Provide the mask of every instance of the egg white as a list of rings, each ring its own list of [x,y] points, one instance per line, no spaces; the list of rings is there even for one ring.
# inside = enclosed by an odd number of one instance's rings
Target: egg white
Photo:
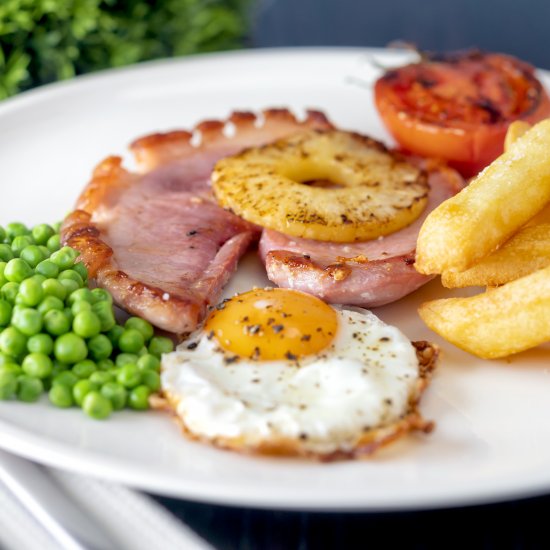
[[[385,427],[402,419],[409,410],[411,401],[417,391],[420,371],[415,349],[409,340],[395,327],[385,324],[369,311],[358,308],[335,308],[338,318],[338,330],[331,345],[319,353],[298,360],[256,361],[241,358],[232,362],[232,356],[221,350],[217,342],[200,331],[178,346],[177,351],[163,356],[161,380],[163,393],[188,432],[200,439],[237,441],[245,449],[283,440],[296,440],[308,452],[319,454],[350,451],[366,431]]]

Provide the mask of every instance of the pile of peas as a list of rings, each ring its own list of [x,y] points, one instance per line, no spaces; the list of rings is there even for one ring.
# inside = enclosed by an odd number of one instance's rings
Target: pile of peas
[[[79,406],[92,418],[105,419],[114,411],[127,407],[137,410],[147,410],[149,395],[160,388],[160,354],[172,351],[174,345],[170,339],[154,335],[153,326],[139,317],[130,317],[123,326],[116,323],[111,294],[100,288],[88,289],[88,272],[83,263],[77,262],[78,252],[69,247],[60,247],[59,224],[52,226],[43,223],[30,229],[21,223],[15,222],[0,228],[0,399],[16,399],[26,402],[35,402],[47,391],[51,404],[63,408]]]

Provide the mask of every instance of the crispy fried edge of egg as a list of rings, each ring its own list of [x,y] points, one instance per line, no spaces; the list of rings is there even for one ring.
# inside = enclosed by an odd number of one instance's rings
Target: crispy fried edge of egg
[[[328,461],[363,458],[368,457],[380,448],[404,436],[409,432],[420,431],[429,434],[435,426],[434,422],[425,420],[418,409],[421,398],[429,384],[439,355],[438,347],[426,341],[411,341],[415,349],[419,367],[419,376],[416,382],[416,386],[410,396],[407,410],[403,417],[386,425],[363,431],[349,450],[338,450],[325,453],[312,451],[305,446],[299,438],[273,437],[255,444],[246,443],[244,436],[231,438],[218,436],[211,438],[190,431],[181,417],[176,412],[178,400],[165,391],[149,399],[152,408],[170,413],[186,437],[192,440],[210,444],[222,449],[253,455],[299,457]]]

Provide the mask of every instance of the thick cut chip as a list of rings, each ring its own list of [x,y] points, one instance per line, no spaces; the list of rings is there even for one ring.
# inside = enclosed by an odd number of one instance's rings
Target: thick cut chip
[[[477,356],[488,359],[504,357],[534,347],[550,340],[550,266],[500,287],[472,297],[443,299],[424,303],[419,309],[419,314],[428,327],[456,346]]]
[[[536,125],[513,143],[508,150],[488,167],[467,187],[454,197],[444,202],[428,216],[419,234],[415,268],[423,274],[443,273],[449,271],[463,271],[493,251],[541,210],[550,200],[550,118]]]
[[[499,249],[492,254],[484,258],[470,268],[462,272],[446,272],[442,274],[442,285],[448,288],[453,288],[473,286],[498,286],[532,273],[532,272],[550,265],[550,223],[527,226],[517,233]]]
[[[383,144],[359,134],[334,130],[303,132],[263,147],[256,147],[234,156],[222,159],[217,163],[212,176],[213,188],[218,203],[248,221],[290,236],[332,242],[351,242],[364,241],[390,234],[407,226],[417,219],[426,206],[429,187],[425,173],[400,155],[385,148]]]
[[[505,138],[504,145],[504,150],[508,151],[514,142],[522,136],[531,128],[531,124],[525,121],[521,120],[517,120],[512,122],[508,128]]]

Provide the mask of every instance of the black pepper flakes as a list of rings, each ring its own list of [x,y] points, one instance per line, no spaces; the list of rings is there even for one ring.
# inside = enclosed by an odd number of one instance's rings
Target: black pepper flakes
[[[188,344],[187,347],[188,350],[193,350],[197,348],[198,344],[198,342],[192,342]]]
[[[227,365],[237,362],[239,360],[239,356],[235,355],[233,356],[225,357],[224,359],[224,363]]]
[[[298,357],[294,354],[289,351],[287,351],[285,355],[285,357],[289,360],[294,361],[298,359]]]
[[[276,324],[278,325],[273,325],[272,328],[273,332],[278,333],[280,333],[283,329],[284,331],[284,325],[280,324]]]
[[[311,340],[311,335],[307,334],[303,334],[305,335],[302,335],[301,340],[302,341],[306,342]]]
[[[261,326],[260,324],[255,324],[253,325],[249,325],[246,327],[246,331],[250,334],[254,335],[259,333],[260,332],[262,327]]]
[[[194,236],[198,234],[198,231],[196,230],[191,230],[186,233],[187,236]]]

